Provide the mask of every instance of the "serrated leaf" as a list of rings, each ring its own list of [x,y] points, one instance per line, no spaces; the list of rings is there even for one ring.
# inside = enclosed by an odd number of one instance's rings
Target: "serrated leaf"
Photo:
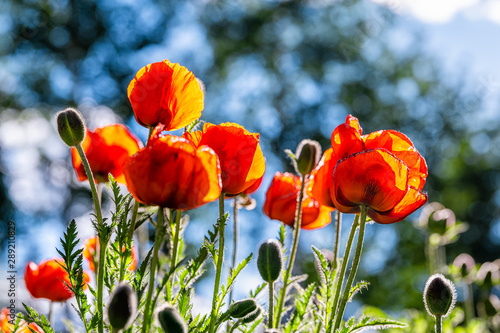
[[[359,282],[355,285],[351,287],[348,298],[348,302],[351,302],[353,297],[358,293],[361,293],[363,289],[368,289],[368,287],[370,284],[370,283],[366,281],[363,281]]]

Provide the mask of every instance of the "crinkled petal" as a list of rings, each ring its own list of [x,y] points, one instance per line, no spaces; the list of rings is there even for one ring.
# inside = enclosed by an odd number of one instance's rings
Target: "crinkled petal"
[[[360,211],[357,206],[364,205],[368,206],[377,211],[387,211],[394,208],[405,196],[408,186],[408,169],[404,163],[393,155],[383,149],[375,149],[354,154],[343,160],[338,162],[333,172],[333,181],[331,191],[331,196],[336,208],[345,213],[351,213]]]
[[[412,213],[416,210],[421,207],[426,203],[428,199],[427,194],[420,191],[417,188],[410,186],[404,198],[391,210],[387,212],[378,212],[372,209],[368,209],[368,215],[375,221],[379,223],[385,224],[398,222],[403,220]]]

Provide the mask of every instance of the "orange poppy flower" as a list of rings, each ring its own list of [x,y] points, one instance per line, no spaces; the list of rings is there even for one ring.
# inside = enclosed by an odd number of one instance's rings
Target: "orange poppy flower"
[[[68,274],[61,265],[65,265],[63,259],[52,259],[43,261],[38,266],[33,262],[29,262],[26,268],[24,280],[25,280],[26,286],[31,295],[36,298],[45,298],[53,301],[57,301],[61,302],[73,297],[73,293],[69,289],[63,282],[70,283]],[[84,271],[84,280],[87,284],[89,281],[89,277]]]
[[[204,107],[204,94],[202,89],[194,74],[184,67],[176,63],[172,63],[167,60],[150,64],[140,69],[128,86],[128,96],[132,106],[137,122],[146,127],[155,127],[160,123],[164,124],[167,131],[179,129],[199,118]]]
[[[206,145],[213,149],[218,156],[221,166],[222,191],[226,194],[230,196],[238,195],[249,188],[262,178],[265,170],[265,160],[259,144],[259,134],[249,132],[240,125],[233,123],[226,123],[219,125],[214,125],[209,123],[205,123],[202,130],[191,133],[186,132],[183,136],[193,143],[196,146]]]
[[[14,324],[17,316],[13,309],[11,311],[8,307],[4,307],[0,313],[0,329],[5,333],[12,333],[14,328]],[[23,320],[21,320],[17,329],[15,333],[31,333],[33,329],[33,331],[40,333],[45,333],[39,326],[34,323],[28,324]]]
[[[333,131],[331,139],[332,147],[325,152],[320,162],[311,175],[311,181],[307,191],[317,198],[323,204],[333,207],[344,213],[356,213],[360,211],[360,205],[368,205],[368,216],[378,223],[394,223],[402,220],[425,203],[428,196],[422,192],[427,176],[427,166],[425,160],[418,152],[409,138],[399,132],[392,130],[385,130],[363,135],[358,119],[348,114],[345,123],[340,125]]]
[[[126,160],[123,169],[129,191],[140,202],[145,204],[184,210],[195,208],[217,199],[221,192],[220,167],[216,153],[210,148],[206,146],[196,147],[185,138],[169,135],[163,136],[153,133],[147,146]]]
[[[95,272],[94,258],[96,258],[96,244],[99,249],[98,237],[89,237],[84,243],[83,255],[87,260],[89,264],[90,269]],[[128,267],[129,271],[134,271],[137,266],[137,251],[134,245],[132,245],[131,250],[131,261]],[[125,250],[125,246],[122,246],[122,252],[126,251]]]
[[[274,177],[268,189],[263,209],[264,213],[272,219],[279,220],[290,226],[294,227],[298,196],[300,191],[301,183],[300,177],[290,173],[284,173],[277,172]],[[322,205],[314,198],[304,193],[302,204],[302,219],[301,228],[306,229],[315,229],[323,227],[331,222],[331,216],[332,208]]]
[[[86,137],[82,144],[82,148],[88,160],[96,182],[108,182],[108,173],[111,173],[117,182],[125,184],[125,180],[122,169],[123,164],[126,158],[135,153],[143,146],[140,140],[134,135],[123,125],[117,124],[98,128],[93,132],[87,130]],[[79,181],[84,181],[88,179],[81,159],[76,149],[72,147],[72,162]]]

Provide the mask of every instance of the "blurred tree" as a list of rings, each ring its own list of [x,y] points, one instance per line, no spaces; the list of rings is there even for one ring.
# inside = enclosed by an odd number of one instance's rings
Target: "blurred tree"
[[[317,139],[326,150],[330,145],[330,134],[349,112],[358,117],[366,133],[381,129],[394,128],[408,135],[427,160],[430,172],[426,188],[432,201],[439,201],[456,212],[458,218],[470,224],[470,229],[448,252],[451,259],[466,249],[478,262],[496,259],[500,249],[500,240],[492,236],[492,225],[499,211],[500,158],[498,122],[482,123],[478,115],[481,110],[484,91],[480,89],[465,90],[462,82],[450,83],[433,60],[420,52],[421,37],[405,25],[388,9],[366,0],[331,1],[327,0],[292,1],[253,0],[243,1],[147,1],[137,4],[125,1],[49,0],[5,0],[0,7],[0,61],[5,69],[0,87],[1,109],[35,107],[47,113],[56,108],[80,104],[89,99],[109,107],[126,119],[132,115],[125,93],[128,83],[140,66],[166,58],[183,63],[205,81],[207,87],[206,108],[203,118],[213,122],[236,121],[259,133],[267,154],[276,154],[286,166],[284,148],[294,149],[302,138]],[[426,273],[422,245],[415,244],[415,236],[401,223],[394,227],[398,236],[396,248],[387,262],[394,279],[384,282],[383,276],[369,277],[378,285],[377,296],[397,289],[393,304],[398,302],[398,296],[411,286],[403,285],[408,277]],[[81,191],[73,188],[74,197],[67,199],[66,210]],[[404,306],[416,306],[417,296],[408,301]],[[370,297],[371,305],[386,305],[377,303],[377,297]]]

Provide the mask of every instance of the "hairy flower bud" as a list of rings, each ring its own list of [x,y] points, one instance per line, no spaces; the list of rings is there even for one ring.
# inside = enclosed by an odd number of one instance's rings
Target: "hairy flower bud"
[[[304,175],[310,174],[315,167],[317,165],[322,154],[322,150],[320,145],[317,141],[305,139],[300,142],[298,146],[295,154],[296,158],[296,163],[295,165],[297,173]]]
[[[77,110],[71,108],[67,108],[56,115],[57,126],[59,134],[61,138],[68,146],[73,147],[83,142],[85,135],[85,125],[83,120],[80,114]]]
[[[115,288],[111,297],[110,298],[110,302],[107,308],[109,322],[114,329],[121,330],[127,329],[132,323],[136,317],[138,301],[136,293],[130,285],[126,283],[121,283]]]
[[[171,306],[167,304],[167,305],[163,306],[158,313],[158,320],[162,329],[166,333],[188,333],[188,327],[185,321],[177,310]]]
[[[260,274],[265,282],[271,283],[275,282],[279,277],[281,273],[283,264],[282,251],[281,244],[275,239],[270,239],[261,244],[259,251],[259,255],[257,261],[257,266]]]
[[[249,299],[245,299],[238,301],[235,302],[230,306],[229,311],[229,315],[233,318],[242,318],[250,314],[256,310],[258,306],[258,305],[254,299],[248,298]]]
[[[456,299],[456,293],[454,285],[451,281],[447,279],[441,274],[433,274],[427,281],[424,291],[424,301],[427,311],[431,316],[438,317],[447,317],[455,305]]]
[[[250,323],[257,319],[262,312],[262,311],[261,307],[257,306],[257,308],[252,312],[243,318],[241,319],[241,323],[245,324]]]

